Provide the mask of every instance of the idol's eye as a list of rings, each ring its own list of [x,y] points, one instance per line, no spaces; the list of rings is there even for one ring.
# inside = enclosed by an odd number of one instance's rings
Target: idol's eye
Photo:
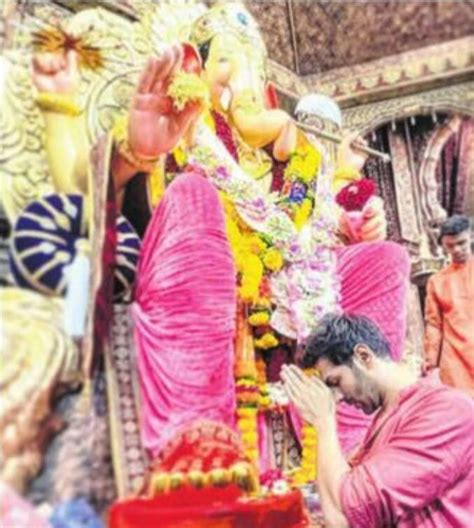
[[[242,25],[247,26],[249,22],[249,20],[247,16],[244,13],[240,12],[237,15],[237,19]]]

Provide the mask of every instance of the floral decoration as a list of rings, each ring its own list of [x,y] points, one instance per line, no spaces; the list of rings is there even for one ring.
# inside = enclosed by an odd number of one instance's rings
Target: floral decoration
[[[350,183],[341,189],[336,196],[336,201],[338,205],[348,212],[357,211],[361,211],[368,201],[375,195],[377,188],[376,183],[369,179],[365,178],[358,181]]]
[[[297,151],[292,156],[283,172],[283,185],[280,194],[264,193],[254,178],[243,171],[238,162],[238,151],[230,128],[220,114],[213,114],[215,133],[207,124],[198,127],[194,146],[189,151],[188,162],[203,169],[219,190],[225,213],[227,234],[238,272],[239,299],[245,303],[246,324],[252,329],[254,353],[237,361],[236,378],[238,427],[241,431],[246,453],[254,462],[258,460],[257,418],[259,411],[282,408],[288,404],[273,403],[271,387],[267,382],[262,354],[268,354],[277,346],[282,335],[304,342],[317,320],[327,313],[339,310],[339,289],[334,250],[336,243],[337,210],[331,189],[332,172],[318,150],[308,140],[299,138]],[[303,429],[303,452],[302,467],[294,476],[295,483],[302,483],[315,477],[315,430],[305,425]]]

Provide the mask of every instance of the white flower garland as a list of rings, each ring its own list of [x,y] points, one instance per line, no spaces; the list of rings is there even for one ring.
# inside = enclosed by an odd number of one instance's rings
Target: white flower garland
[[[337,225],[336,206],[331,191],[332,168],[325,162],[317,179],[315,191],[315,205],[310,222],[298,233],[290,216],[277,205],[269,194],[265,194],[257,183],[241,169],[217,136],[202,123],[196,133],[195,144],[191,149],[188,159],[205,170],[211,181],[231,198],[241,218],[255,231],[268,237],[285,258],[286,264],[280,271],[273,274],[271,278],[272,296],[276,306],[271,319],[271,326],[284,335],[304,342],[316,324],[326,313],[339,311],[340,286],[336,271],[335,246],[335,230]]]

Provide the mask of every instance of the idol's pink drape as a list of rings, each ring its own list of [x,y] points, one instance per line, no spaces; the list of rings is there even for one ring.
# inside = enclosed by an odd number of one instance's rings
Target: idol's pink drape
[[[406,329],[406,302],[408,289],[410,264],[408,254],[402,246],[390,241],[373,243],[361,243],[338,250],[338,273],[341,280],[342,308],[345,313],[365,316],[371,319],[381,330],[389,342],[392,359],[397,360],[401,358]],[[339,439],[344,452],[348,453],[361,441],[372,419],[354,407],[341,403],[337,411]]]
[[[144,445],[154,456],[178,428],[199,418],[213,419],[234,426],[235,396],[233,372],[234,355],[233,350],[236,299],[234,266],[230,248],[226,237],[223,213],[216,190],[202,175],[188,172],[177,178],[170,186],[152,218],[145,235],[139,267],[136,300],[133,310],[142,399],[142,436]]]

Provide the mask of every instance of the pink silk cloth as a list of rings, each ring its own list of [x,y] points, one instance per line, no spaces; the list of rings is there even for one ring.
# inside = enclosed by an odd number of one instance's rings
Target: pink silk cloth
[[[341,283],[341,305],[344,313],[366,316],[376,324],[389,342],[392,359],[396,361],[401,358],[406,329],[406,308],[409,280],[410,264],[407,252],[401,245],[388,241],[360,243],[346,247],[337,250],[337,270]],[[337,411],[339,439],[344,452],[348,453],[361,441],[373,418],[352,406],[340,403]]]
[[[343,478],[340,491],[342,508],[351,528],[363,528],[396,526],[400,528],[467,528],[474,525],[474,474],[473,467],[474,425],[474,401],[460,391],[446,387],[431,379],[424,379],[402,391],[396,405],[384,415],[377,415],[362,445],[351,461],[352,469]]]
[[[148,226],[143,243],[133,312],[142,398],[142,437],[144,446],[154,457],[179,428],[199,418],[215,420],[231,426],[235,425],[234,351],[233,346],[235,327],[236,303],[235,271],[231,252],[226,236],[223,212],[216,190],[204,177],[196,173],[188,172],[178,177],[169,187]]]

